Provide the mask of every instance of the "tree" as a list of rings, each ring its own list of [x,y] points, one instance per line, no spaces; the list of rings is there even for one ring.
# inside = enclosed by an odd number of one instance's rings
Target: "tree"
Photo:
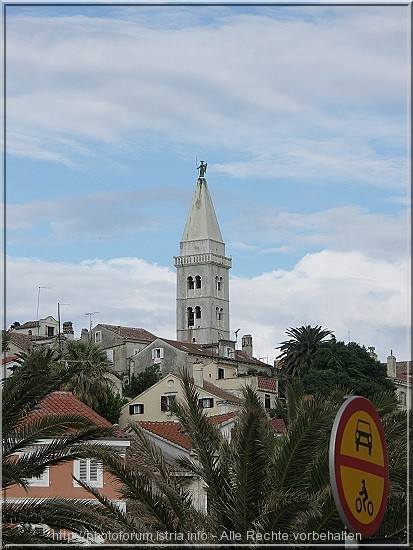
[[[15,484],[27,489],[29,479],[43,473],[47,466],[51,466],[72,460],[80,457],[103,456],[104,452],[98,445],[88,443],[93,439],[114,434],[112,429],[97,427],[82,417],[71,415],[54,415],[37,419],[31,414],[42,400],[50,393],[60,389],[61,385],[69,382],[76,369],[65,367],[61,368],[56,361],[56,353],[47,348],[41,348],[24,355],[19,366],[11,376],[4,382],[2,396],[2,428],[3,432],[2,467],[2,481],[3,497],[8,487]],[[88,515],[90,525],[102,532],[111,521],[108,514],[97,517],[92,506],[76,501],[61,499],[28,499],[21,503],[9,502],[5,497],[2,510],[3,522],[3,543],[47,542],[51,540],[45,535],[40,535],[34,532],[30,525],[35,522],[79,532],[85,531],[84,518]],[[41,439],[49,439],[49,444],[35,446]]]
[[[291,339],[283,342],[276,348],[281,350],[279,357],[282,367],[282,373],[287,376],[299,376],[303,370],[308,369],[311,365],[313,354],[326,340],[326,338],[333,335],[332,331],[324,329],[317,325],[313,327],[309,325],[305,325],[298,328],[290,328],[286,330],[286,334],[292,337]]]
[[[70,367],[74,369],[74,374],[64,386],[64,390],[71,391],[83,402],[95,410],[102,404],[106,403],[108,398],[108,389],[112,389],[113,385],[108,376],[113,374],[113,370],[105,352],[97,345],[90,341],[76,340],[78,341],[68,341],[64,355],[64,359]]]
[[[328,395],[335,386],[339,385],[346,389],[349,393],[369,397],[382,391],[395,391],[394,383],[387,377],[386,367],[378,362],[365,348],[354,342],[346,343],[333,340],[323,344],[313,353],[310,366],[302,373],[302,381],[307,393],[319,393]],[[396,398],[394,393],[394,402]]]
[[[162,374],[161,369],[159,365],[152,365],[147,367],[144,371],[136,375],[132,375],[131,380],[127,382],[124,386],[124,395],[130,397],[135,397],[150,387],[157,382],[162,378]]]
[[[118,513],[117,517],[126,532],[144,528],[151,532],[163,530],[175,536],[180,535],[182,544],[187,540],[187,534],[199,530],[207,536],[205,543],[231,543],[231,533],[238,533],[237,543],[248,543],[248,531],[260,534],[275,532],[287,533],[289,542],[294,542],[294,533],[315,533],[314,538],[324,532],[342,533],[343,525],[335,506],[329,482],[329,442],[334,419],[343,399],[344,391],[337,389],[328,396],[307,396],[300,381],[286,387],[285,416],[288,428],[286,435],[276,435],[271,429],[264,409],[256,393],[248,387],[244,389],[244,405],[238,415],[236,425],[229,442],[198,406],[198,393],[187,373],[183,378],[184,401],[173,405],[174,411],[191,441],[194,460],[183,458],[176,460],[181,472],[190,472],[203,480],[207,493],[208,509],[206,513],[195,510],[188,494],[176,479],[176,465],[169,466],[158,449],[148,441],[140,428],[135,426],[142,455],[141,465],[135,470],[114,458],[108,466],[112,474],[124,483],[123,494],[138,506],[139,513],[135,516]],[[389,461],[392,467],[388,509],[379,536],[395,536],[406,528],[406,413],[395,410],[391,393],[382,393],[374,402],[382,417],[389,448]],[[96,496],[98,491],[90,489]],[[107,504],[101,500],[103,508]]]
[[[105,401],[100,401],[98,405],[94,410],[101,416],[106,419],[113,424],[117,424],[120,416],[122,407],[127,403],[128,399],[122,397],[117,393],[115,394],[109,387],[106,391],[107,395]]]

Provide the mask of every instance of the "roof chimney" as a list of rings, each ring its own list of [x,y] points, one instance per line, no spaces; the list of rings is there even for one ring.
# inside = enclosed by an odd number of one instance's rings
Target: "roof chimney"
[[[244,335],[242,338],[242,351],[249,357],[253,357],[253,348],[252,337],[249,333],[248,335]]]
[[[393,354],[393,350],[392,349],[390,354],[387,358],[387,376],[391,378],[396,378],[396,358]]]
[[[73,323],[70,321],[68,321],[63,323],[63,333],[69,341],[74,339],[74,334]]]
[[[193,374],[194,384],[199,387],[203,389],[203,371],[204,365],[202,361],[195,361],[193,365]]]

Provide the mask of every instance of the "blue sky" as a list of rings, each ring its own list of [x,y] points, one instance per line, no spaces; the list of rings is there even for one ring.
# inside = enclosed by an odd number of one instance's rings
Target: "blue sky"
[[[410,6],[351,5],[289,6],[177,6],[79,6],[6,6],[6,227],[7,284],[6,323],[35,319],[39,285],[52,287],[41,291],[40,316],[56,315],[57,302],[66,303],[65,316],[74,322],[76,333],[89,324],[85,312],[100,311],[93,321],[142,327],[164,337],[175,338],[175,275],[172,257],[177,254],[197,176],[197,161],[208,161],[207,179],[227,249],[233,260],[231,275],[231,329],[253,334],[256,355],[273,360],[288,327],[315,323],[334,331],[338,338],[376,347],[383,362],[391,348],[400,360],[410,359],[409,318],[410,186],[409,182]]]

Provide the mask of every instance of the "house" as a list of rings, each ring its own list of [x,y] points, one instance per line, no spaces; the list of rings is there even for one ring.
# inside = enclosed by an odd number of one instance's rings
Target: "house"
[[[179,422],[173,421],[163,421],[159,422],[147,421],[141,421],[137,423],[142,429],[148,440],[161,450],[166,461],[169,465],[173,465],[174,459],[184,456],[189,459],[195,460],[191,442],[183,427]],[[185,487],[190,493],[194,506],[201,511],[206,511],[206,492],[204,483],[199,477],[175,467],[177,476],[184,479]],[[233,412],[220,415],[210,416],[209,419],[214,425],[218,426],[224,437],[230,438],[232,430],[235,424],[235,414]],[[139,467],[140,458],[138,449],[134,447],[134,441],[127,453],[128,463],[133,466],[135,464]]]
[[[69,498],[97,502],[97,500],[74,480],[72,475],[96,488],[109,499],[122,509],[126,509],[126,503],[118,491],[118,484],[105,470],[98,460],[91,458],[83,458],[47,467],[41,476],[30,479],[28,491],[17,485],[12,485],[2,492],[3,501],[22,502],[29,498]],[[78,399],[70,392],[57,391],[46,396],[28,416],[25,421],[38,420],[51,415],[71,414],[81,416],[101,427],[113,427],[110,423]],[[108,447],[117,449],[124,456],[130,444],[130,437],[123,431],[116,429],[113,436],[100,439],[96,442]],[[39,441],[36,447],[40,447],[49,443],[51,439],[44,439]],[[70,538],[70,534],[65,533],[64,536]]]
[[[144,421],[159,422],[169,421],[174,419],[173,415],[170,409],[171,402],[176,399],[182,401],[184,397],[180,376],[171,373],[167,375],[148,389],[132,399],[122,407],[119,422],[120,429],[126,429],[131,423]],[[238,397],[218,387],[206,380],[202,380],[202,370],[194,371],[194,381],[196,389],[199,395],[199,404],[206,412],[208,416],[215,416],[219,414],[223,414],[238,411],[242,404],[242,400]]]
[[[237,377],[217,379],[214,383],[219,387],[240,397],[242,396],[242,388],[248,386],[256,392],[266,410],[268,411],[276,408],[276,404],[278,397],[278,380],[272,377],[256,376],[241,376]]]
[[[396,387],[396,394],[400,408],[406,410],[411,410],[412,406],[412,361],[406,361],[398,362],[393,354],[392,349],[390,354],[387,358],[387,376],[392,379]]]
[[[59,325],[58,321],[51,316],[48,316],[43,319],[40,319],[36,321],[29,321],[19,325],[14,326],[13,330],[20,334],[25,334],[31,336],[41,336],[52,337],[57,335],[59,331]]]
[[[137,423],[143,431],[148,439],[161,451],[167,463],[172,465],[175,459],[183,456],[193,461],[196,460],[192,443],[184,428],[179,422],[173,421],[164,421],[160,422],[146,421],[139,421]],[[184,472],[177,468],[175,473],[185,480],[185,488],[190,492],[194,506],[201,511],[207,511],[207,496],[204,482],[198,477],[188,472]],[[225,414],[209,416],[208,418],[212,423],[218,427],[224,437],[230,440],[232,431],[235,426],[236,420],[236,413],[231,412]],[[134,448],[134,441],[127,453],[127,458],[130,463],[139,465],[140,459],[138,449]],[[282,434],[286,431],[283,419],[274,419],[269,421],[274,430],[275,434]]]
[[[17,355],[13,355],[8,357],[4,357],[1,359],[2,371],[2,380],[6,379],[13,373],[15,368],[16,368],[20,365],[19,358]]]
[[[162,373],[180,373],[184,367],[191,373],[194,363],[203,362],[204,377],[211,382],[221,379],[233,378],[254,371],[271,376],[273,370],[272,366],[248,355],[245,349],[235,350],[235,342],[223,340],[215,344],[203,344],[159,338],[158,337],[133,357],[132,373],[137,374],[144,371],[149,366],[155,364],[159,366]]]
[[[88,339],[97,344],[106,352],[108,360],[112,362],[114,371],[122,377],[128,379],[133,372],[134,359],[137,354],[155,340],[156,336],[142,328],[127,327],[107,324],[98,324],[89,332],[85,329],[82,330],[82,339]]]

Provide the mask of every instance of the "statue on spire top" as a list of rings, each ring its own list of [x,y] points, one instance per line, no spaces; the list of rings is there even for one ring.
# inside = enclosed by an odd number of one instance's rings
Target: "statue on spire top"
[[[207,168],[207,163],[203,162],[205,161],[200,161],[200,166],[198,166],[199,173],[199,177],[202,178],[203,178],[206,172]]]

